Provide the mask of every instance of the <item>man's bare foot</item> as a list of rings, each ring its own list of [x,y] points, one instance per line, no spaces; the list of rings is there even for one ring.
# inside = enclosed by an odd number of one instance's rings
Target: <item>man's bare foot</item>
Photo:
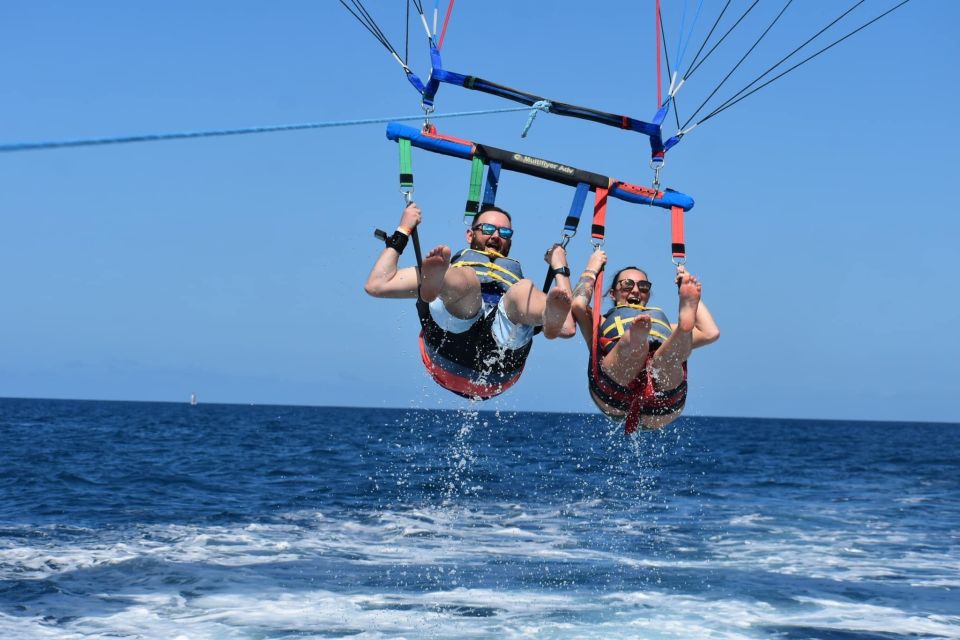
[[[422,262],[421,275],[420,296],[423,301],[428,303],[434,301],[439,295],[442,288],[446,272],[450,265],[451,251],[449,247],[442,245],[431,250],[424,258]]]
[[[567,290],[559,288],[553,288],[547,295],[545,307],[543,315],[543,333],[546,338],[551,339],[558,337],[563,329],[564,323],[570,310],[572,302],[571,293]]]
[[[695,326],[696,314],[701,296],[702,285],[694,276],[684,273],[680,277],[679,294],[679,305],[678,330],[692,332]]]

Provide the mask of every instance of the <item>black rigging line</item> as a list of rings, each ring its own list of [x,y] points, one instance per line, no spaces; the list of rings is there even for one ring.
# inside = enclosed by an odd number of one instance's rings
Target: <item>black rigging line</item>
[[[859,0],[842,14],[836,18],[807,40],[773,65],[748,84],[717,107],[716,111],[722,110],[727,104],[732,102],[771,72],[806,46],[821,35],[827,30],[845,17],[867,0]]]
[[[421,0],[413,0],[413,3],[417,10],[420,15],[423,16],[424,12]]]
[[[900,3],[846,35],[820,50],[793,66],[732,102],[726,104],[710,113],[699,122],[698,125],[715,116],[768,85],[799,67],[855,34],[862,30],[911,1],[912,0],[903,0]]]
[[[760,43],[782,16],[788,7],[792,4],[793,0],[788,0],[783,8],[755,42],[721,81],[717,86],[690,117],[686,121],[681,129],[685,129],[695,117],[720,89],[727,80],[736,70]]]
[[[661,13],[659,22],[660,22],[661,37],[663,44],[663,49],[668,75],[668,79],[672,78],[672,73],[669,58],[668,49],[663,22],[662,14]],[[671,95],[669,97],[672,103],[678,131],[680,127],[678,107],[675,97]],[[658,110],[661,105],[658,105]]]
[[[684,79],[688,79],[709,57],[751,11],[758,4],[759,0],[754,0],[754,1],[739,18],[718,41],[702,59],[685,74]]]
[[[349,6],[345,0],[339,0],[342,5],[392,54],[400,58],[396,51],[372,17],[359,0],[351,0],[351,2],[357,10],[356,12]]]
[[[697,62],[704,48],[707,44],[727,9],[733,0],[727,0],[727,1],[700,47],[690,64],[690,67],[693,68]],[[684,75],[683,80],[686,80],[690,74],[690,70]]]
[[[407,0],[406,7],[405,32],[405,52],[403,60],[404,64],[408,64],[409,50],[409,37],[410,5],[410,0]]]

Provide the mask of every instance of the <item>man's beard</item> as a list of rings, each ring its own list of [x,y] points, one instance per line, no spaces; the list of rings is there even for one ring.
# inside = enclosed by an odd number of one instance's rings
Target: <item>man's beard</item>
[[[471,244],[471,249],[481,251],[493,250],[504,256],[507,256],[509,251],[509,244],[503,240],[495,237],[488,239],[486,243],[482,242],[475,237]]]

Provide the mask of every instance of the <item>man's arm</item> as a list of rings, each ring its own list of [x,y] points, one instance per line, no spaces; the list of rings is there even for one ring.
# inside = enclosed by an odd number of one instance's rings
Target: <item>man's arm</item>
[[[419,282],[419,274],[416,267],[409,267],[398,270],[398,263],[402,250],[387,246],[381,253],[374,265],[364,286],[366,293],[374,297],[385,298],[417,298]],[[421,220],[421,213],[419,207],[414,203],[410,203],[404,210],[397,232],[408,238]],[[406,241],[401,238],[402,243],[405,247]]]

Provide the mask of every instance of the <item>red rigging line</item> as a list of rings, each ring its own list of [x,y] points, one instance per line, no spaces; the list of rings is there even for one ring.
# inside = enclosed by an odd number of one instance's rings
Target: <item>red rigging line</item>
[[[451,15],[453,6],[454,4],[454,0],[450,0],[447,9],[442,28],[440,37],[437,46],[438,50],[442,49],[443,44],[445,36]]]

